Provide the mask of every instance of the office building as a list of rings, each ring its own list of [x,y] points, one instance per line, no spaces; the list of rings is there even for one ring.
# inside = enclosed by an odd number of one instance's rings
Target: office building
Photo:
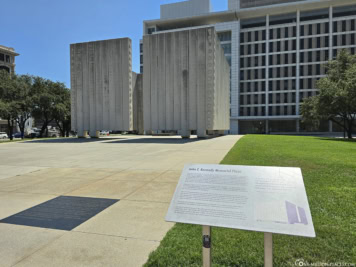
[[[161,6],[161,18],[156,20],[144,21],[144,35],[151,35],[214,26],[216,30],[227,59],[231,67],[230,102],[230,134],[316,131],[321,132],[338,131],[337,126],[329,122],[321,122],[319,129],[300,123],[300,105],[305,98],[316,95],[318,91],[316,87],[317,80],[325,76],[325,63],[335,57],[340,49],[347,49],[354,54],[356,47],[356,4],[354,0],[228,0],[228,10],[219,12],[212,12],[210,0],[190,0]],[[141,71],[145,76],[143,48],[141,41]]]

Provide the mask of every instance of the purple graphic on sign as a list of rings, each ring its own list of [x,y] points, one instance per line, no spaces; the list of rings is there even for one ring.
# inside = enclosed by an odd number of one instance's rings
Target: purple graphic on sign
[[[308,220],[307,222],[306,214],[304,209],[300,207],[298,207],[294,204],[287,201],[286,202],[286,207],[288,219],[289,224],[301,224],[308,225]]]

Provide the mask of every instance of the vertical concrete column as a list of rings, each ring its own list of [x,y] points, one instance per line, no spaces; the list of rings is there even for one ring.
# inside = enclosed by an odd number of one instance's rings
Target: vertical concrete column
[[[331,5],[329,8],[329,60],[332,60],[333,54],[333,8]]]
[[[292,114],[299,116],[300,114],[300,10],[297,10],[297,16],[296,35],[296,79],[296,114]]]
[[[270,39],[269,32],[269,15],[267,15],[266,18],[266,68],[265,73],[266,71],[265,78],[266,76],[265,83],[266,83],[265,86],[266,86],[265,91],[265,96],[266,102],[265,107],[266,111],[265,112],[267,118],[270,114],[269,113],[269,63],[270,65],[269,58],[269,45],[270,47],[269,40]],[[266,131],[267,133],[269,132],[267,131]],[[267,126],[267,123],[266,124]]]

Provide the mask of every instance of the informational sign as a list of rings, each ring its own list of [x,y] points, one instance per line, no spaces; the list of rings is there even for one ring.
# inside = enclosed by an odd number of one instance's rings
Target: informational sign
[[[183,171],[166,216],[166,221],[237,229],[309,237],[315,237],[315,233],[304,184],[301,169],[297,168],[241,166],[231,165],[199,165],[186,165]]]

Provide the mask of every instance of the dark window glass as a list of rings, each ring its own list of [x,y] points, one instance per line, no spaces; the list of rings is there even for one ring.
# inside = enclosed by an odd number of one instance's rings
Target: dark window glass
[[[329,22],[326,22],[325,25],[325,33],[329,33]]]
[[[335,7],[333,9],[333,17],[340,17],[356,15],[356,5],[351,5],[353,6],[349,6]]]
[[[263,30],[262,33],[262,40],[266,40],[266,30]]]
[[[251,42],[251,32],[248,32],[248,42]]]
[[[242,57],[245,53],[245,46],[240,46],[240,55],[242,55]]]
[[[292,50],[296,50],[296,40],[293,40],[292,43]]]
[[[317,20],[325,18],[329,18],[329,9],[327,8],[323,9],[310,11],[301,12],[300,17],[300,21],[304,21]]]
[[[141,66],[140,69],[140,73],[143,73],[143,66]]]
[[[243,43],[246,41],[244,39],[245,35],[244,33],[240,33],[240,42]]]
[[[300,39],[300,49],[303,50],[304,50],[304,39]]]
[[[244,68],[244,58],[240,58],[240,68]]]
[[[260,18],[255,18],[251,19],[241,20],[241,27],[242,29],[251,28],[266,26],[266,17],[258,17]]]
[[[281,37],[281,30],[279,27],[277,30],[277,39],[280,39]]]
[[[309,31],[308,33],[309,35],[313,35],[313,26],[311,23],[309,26],[308,32]]]
[[[319,36],[317,39],[317,48],[320,48],[321,46],[321,39]]]
[[[289,36],[289,28],[285,28],[285,38],[288,38]]]
[[[304,52],[300,53],[300,62],[303,63],[304,63]]]
[[[329,47],[329,36],[325,36],[324,39],[325,47]]]
[[[342,35],[342,45],[345,46],[346,44],[346,35],[344,35],[346,34]]]
[[[308,89],[312,89],[313,85],[312,84],[312,79],[308,79]]]
[[[313,61],[312,52],[310,52],[312,51],[308,52],[308,62],[312,62]]]
[[[270,29],[269,33],[269,37],[270,39],[274,39],[274,33],[273,35],[274,30],[272,29]]]
[[[143,50],[143,45],[144,44],[140,43],[140,51],[142,54]]]
[[[259,39],[259,32],[257,31],[255,31],[255,41],[258,41]]]
[[[351,34],[351,45],[355,45],[355,34]]]
[[[295,64],[296,62],[296,55],[294,52],[292,55],[292,63]]]
[[[293,37],[296,37],[296,26],[293,26]]]
[[[346,30],[346,21],[342,21],[342,31],[345,32]]]
[[[300,35],[303,36],[304,36],[305,32],[304,31],[304,25],[300,26]]]
[[[295,23],[296,21],[296,13],[289,13],[291,14],[286,14],[280,15],[270,16],[270,25],[284,24],[289,23]]]
[[[279,40],[277,43],[277,51],[281,51],[281,43]]]
[[[140,64],[143,64],[143,55],[140,55]]]
[[[1,53],[0,54],[0,61],[4,61],[5,59],[5,55]]]
[[[317,24],[317,34],[320,34],[321,32],[321,24]]]
[[[351,31],[354,31],[355,29],[355,20],[351,20]]]
[[[333,37],[333,46],[337,46],[338,44],[338,36],[336,35],[334,36]]]
[[[285,45],[284,49],[287,50],[289,50],[289,43],[288,45],[289,41],[285,41]]]
[[[311,38],[309,38],[308,41],[308,47],[309,49],[313,48],[313,41],[312,43],[313,39]]]
[[[337,26],[338,22],[336,20],[333,24],[333,32],[337,32]]]
[[[300,89],[304,89],[304,80],[302,79],[300,79]]]
[[[264,42],[262,45],[262,53],[266,53],[266,45]]]
[[[8,55],[6,55],[6,62],[9,63],[10,63],[10,56]]]

